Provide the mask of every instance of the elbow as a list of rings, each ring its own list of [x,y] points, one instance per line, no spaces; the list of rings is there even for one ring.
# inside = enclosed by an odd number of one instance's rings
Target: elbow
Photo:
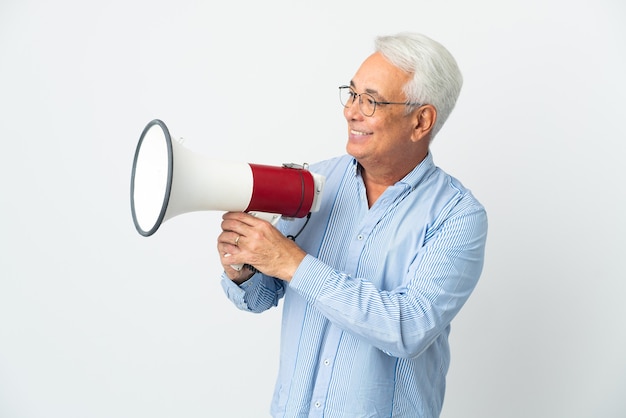
[[[434,344],[438,341],[441,342],[447,343],[448,327],[443,330],[432,329],[427,332],[417,334],[413,333],[402,333],[397,341],[389,346],[388,349],[383,349],[383,352],[391,356],[404,359],[413,359],[421,355]]]
[[[394,357],[404,359],[413,359],[417,357],[421,354],[427,349],[429,345],[413,345],[409,346],[399,346],[395,347],[390,351],[383,349],[382,351],[388,355]]]

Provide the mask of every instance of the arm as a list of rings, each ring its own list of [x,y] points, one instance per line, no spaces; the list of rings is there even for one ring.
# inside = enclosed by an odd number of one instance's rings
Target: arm
[[[222,286],[227,296],[239,309],[255,313],[259,313],[269,309],[278,305],[278,301],[284,296],[285,284],[283,281],[259,274],[254,275],[253,277],[240,285],[238,285],[234,282],[224,273],[222,277]]]
[[[427,235],[426,243],[413,254],[406,255],[413,258],[407,271],[399,271],[403,285],[388,291],[380,291],[370,280],[350,276],[335,270],[314,257],[308,256],[303,260],[290,283],[290,287],[299,293],[336,325],[355,335],[359,336],[385,352],[400,357],[415,357],[430,345],[446,328],[465,302],[474,288],[482,269],[487,226],[485,211],[480,207],[471,206],[465,207],[461,203]]]
[[[277,305],[280,298],[284,296],[286,282],[280,279],[289,280],[305,254],[293,241],[287,238],[270,223],[262,219],[240,212],[229,212],[223,215],[222,232],[219,236],[217,245],[224,271],[222,278],[222,285],[229,299],[240,309],[258,313]],[[256,274],[246,266],[239,270],[232,268],[236,264],[253,265],[257,270],[270,273],[269,275],[263,274]]]

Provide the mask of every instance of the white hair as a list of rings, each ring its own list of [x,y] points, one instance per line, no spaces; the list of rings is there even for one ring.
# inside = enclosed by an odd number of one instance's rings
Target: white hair
[[[431,134],[433,139],[437,134],[452,111],[455,105],[463,83],[462,75],[454,58],[448,50],[439,43],[422,34],[404,32],[393,36],[378,36],[375,41],[375,49],[385,57],[390,63],[413,76],[411,81],[404,86],[404,92],[409,102],[414,102],[433,105],[437,111],[437,118]],[[407,111],[412,111],[416,107],[409,107]]]

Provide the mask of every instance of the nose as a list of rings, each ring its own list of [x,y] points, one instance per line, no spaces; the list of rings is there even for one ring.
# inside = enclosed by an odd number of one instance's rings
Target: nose
[[[363,116],[361,111],[360,110],[359,99],[361,98],[357,97],[346,107],[344,107],[344,117],[348,120],[354,120],[358,118]]]

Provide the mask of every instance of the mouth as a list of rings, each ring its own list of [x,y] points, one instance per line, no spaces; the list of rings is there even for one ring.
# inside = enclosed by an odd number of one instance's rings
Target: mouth
[[[365,136],[373,134],[370,132],[365,132],[352,129],[350,129],[350,133],[351,135],[359,137],[360,136]]]

